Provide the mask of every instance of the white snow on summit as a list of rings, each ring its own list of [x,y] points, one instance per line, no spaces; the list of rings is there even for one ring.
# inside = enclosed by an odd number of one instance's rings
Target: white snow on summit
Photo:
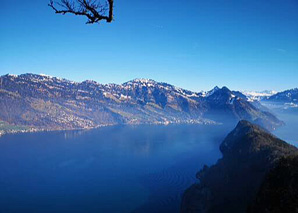
[[[277,93],[276,91],[270,90],[265,90],[263,91],[242,91],[243,94],[246,95],[249,101],[259,101],[263,99],[271,96]]]

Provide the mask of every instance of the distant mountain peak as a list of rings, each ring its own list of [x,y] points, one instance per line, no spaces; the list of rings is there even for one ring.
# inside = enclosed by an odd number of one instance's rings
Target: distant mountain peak
[[[41,74],[38,75],[49,78],[56,78],[54,77],[53,76],[41,73]]]
[[[230,89],[228,87],[224,86],[220,89],[226,91],[230,91]]]
[[[18,77],[18,75],[7,73],[9,74],[3,75],[9,77],[14,77],[14,78]]]
[[[130,81],[126,82],[127,83],[158,83],[156,81],[152,79],[142,78],[137,78],[135,79],[134,79]]]
[[[137,78],[132,81],[139,82],[146,82],[144,83],[151,82],[157,82],[155,80],[146,78]]]
[[[83,84],[88,84],[99,85],[99,83],[93,80],[86,80],[80,83]]]
[[[213,89],[207,92],[205,92],[205,96],[207,97],[212,95],[217,91],[221,89],[217,86],[216,85]]]
[[[259,101],[263,99],[269,98],[271,96],[276,94],[277,92],[273,90],[266,90],[262,91],[242,91],[243,94],[245,94],[249,101],[253,102],[254,101]]]

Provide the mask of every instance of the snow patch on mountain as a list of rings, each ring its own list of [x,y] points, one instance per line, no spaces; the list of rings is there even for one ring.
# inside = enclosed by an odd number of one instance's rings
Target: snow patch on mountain
[[[249,101],[251,102],[256,101],[260,101],[269,97],[273,95],[277,94],[277,92],[273,90],[266,90],[262,91],[242,91],[243,94],[247,96],[248,100]]]

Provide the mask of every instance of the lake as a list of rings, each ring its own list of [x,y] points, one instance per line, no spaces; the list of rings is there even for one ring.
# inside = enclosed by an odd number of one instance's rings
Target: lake
[[[289,143],[298,147],[298,109],[297,107],[293,107],[291,108],[287,107],[286,108],[284,104],[278,104],[270,102],[263,102],[261,103],[269,109],[270,109],[271,113],[275,114],[280,120],[284,121],[285,125],[276,129],[276,130],[272,133]]]
[[[298,147],[298,109],[293,109],[289,110],[275,111],[275,113],[278,117],[280,119],[285,122],[285,125],[279,128],[275,131],[272,133],[274,134],[280,138],[297,147]]]
[[[204,164],[211,165],[220,157],[219,145],[228,133],[234,128],[235,124],[231,125],[179,125],[157,126],[152,125],[130,126],[115,126],[85,131],[68,131],[46,132],[5,135],[0,138],[0,185],[1,189],[0,196],[0,212],[113,212],[118,213],[132,212],[136,213],[173,212],[179,212],[181,196],[185,189],[196,182],[195,173],[200,170]],[[280,128],[273,133],[285,140],[297,146],[298,138],[298,113],[276,112],[280,118],[286,122],[286,126]]]
[[[119,126],[107,127],[86,131],[67,131],[28,133],[11,135],[5,135],[0,138],[0,185],[1,189],[0,198],[0,212],[146,212],[179,212],[180,201],[183,191],[196,181],[195,174],[204,164],[213,164],[220,156],[219,145],[223,139],[233,127],[228,128],[222,125],[213,126],[195,125],[179,125],[157,126],[143,125],[141,126]]]

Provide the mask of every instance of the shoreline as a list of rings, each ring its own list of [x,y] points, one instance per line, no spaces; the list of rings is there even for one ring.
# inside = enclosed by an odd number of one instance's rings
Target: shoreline
[[[132,123],[116,124],[112,124],[98,125],[94,127],[83,128],[63,129],[40,129],[32,127],[30,129],[26,130],[10,130],[6,131],[4,130],[0,130],[0,138],[5,135],[14,134],[28,133],[47,132],[53,132],[58,131],[56,132],[67,131],[81,131],[85,130],[87,131],[104,127],[117,126],[123,125],[124,126],[131,126],[150,125],[159,126],[178,125],[215,125],[213,126],[219,125],[223,125],[222,123],[210,121],[206,122],[207,121],[200,121],[190,120],[192,121],[180,122],[168,122],[148,123]]]

